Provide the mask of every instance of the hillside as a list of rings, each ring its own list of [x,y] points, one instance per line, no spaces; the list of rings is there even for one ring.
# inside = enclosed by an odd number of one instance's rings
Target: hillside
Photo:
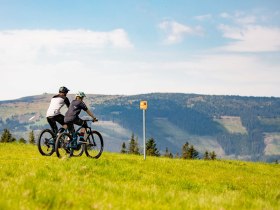
[[[40,155],[36,146],[20,144],[6,144],[2,143],[0,147],[0,209],[68,209],[159,209],[229,209],[251,209],[279,209],[280,199],[279,164],[271,164],[236,161],[217,161],[189,160],[149,157],[144,161],[142,156],[130,155],[124,155],[106,152],[98,159],[89,159],[84,155],[78,158],[60,159],[54,156],[48,157]]]
[[[148,100],[148,109],[146,113],[147,125],[147,138],[153,137],[156,141],[157,145],[161,152],[165,151],[166,147],[174,154],[181,153],[181,147],[186,141],[193,145],[197,148],[201,155],[207,150],[216,152],[219,158],[227,158],[268,161],[274,161],[280,158],[280,98],[268,97],[213,96],[206,95],[171,93],[154,93],[148,94],[130,96],[114,95],[88,95],[86,102],[92,109],[100,121],[95,124],[95,128],[103,134],[105,141],[105,150],[119,152],[122,142],[128,142],[132,133],[137,137],[141,146],[142,144],[142,112],[139,108],[139,104],[140,100]],[[42,95],[26,97],[20,99],[0,102],[0,130],[6,128],[10,129],[12,133],[18,136],[26,136],[31,129],[37,133],[47,125],[45,117],[45,113],[52,94],[42,94]],[[73,94],[68,96],[73,99]]]

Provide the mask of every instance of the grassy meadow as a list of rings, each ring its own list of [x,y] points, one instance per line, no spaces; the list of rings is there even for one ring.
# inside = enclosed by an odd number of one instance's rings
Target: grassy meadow
[[[13,143],[1,143],[0,148],[0,209],[124,209],[280,209],[280,165],[276,164],[245,162],[229,160],[206,161],[202,160],[187,160],[149,157],[144,161],[142,156],[111,153],[104,152],[99,160],[90,159],[85,156],[67,159],[58,159],[54,154],[50,157],[41,156],[37,150],[37,146]]]

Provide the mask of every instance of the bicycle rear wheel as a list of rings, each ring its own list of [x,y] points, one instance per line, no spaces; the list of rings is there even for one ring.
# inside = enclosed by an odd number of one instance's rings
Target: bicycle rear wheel
[[[87,137],[85,147],[85,152],[88,157],[92,158],[96,158],[96,159],[100,157],[103,151],[103,139],[101,135],[98,131],[92,131],[92,133]]]
[[[70,143],[72,139],[71,135],[67,133],[60,133],[57,138],[55,144],[55,151],[58,158],[69,157],[70,155]]]
[[[40,133],[39,138],[37,142],[38,149],[40,153],[44,156],[50,156],[54,153],[55,149],[55,134],[49,129],[45,129]]]

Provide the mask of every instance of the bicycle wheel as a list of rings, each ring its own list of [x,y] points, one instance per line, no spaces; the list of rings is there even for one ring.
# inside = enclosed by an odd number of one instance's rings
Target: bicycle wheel
[[[77,147],[73,148],[71,148],[70,156],[77,157],[81,156],[83,154],[84,150],[84,144],[78,144]]]
[[[85,145],[85,152],[88,157],[92,158],[96,158],[96,159],[100,157],[103,151],[103,139],[101,135],[98,131],[92,131],[92,133],[87,137],[86,141],[87,141]]]
[[[38,149],[40,153],[44,156],[50,156],[54,153],[55,149],[54,150],[55,140],[55,134],[49,129],[45,129],[40,133],[39,138],[37,142]]]
[[[58,158],[60,158],[70,156],[70,143],[72,139],[71,135],[67,133],[60,133],[56,139],[55,146],[55,151]]]

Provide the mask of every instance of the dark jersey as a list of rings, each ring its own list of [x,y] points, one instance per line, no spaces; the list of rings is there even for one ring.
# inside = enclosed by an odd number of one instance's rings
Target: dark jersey
[[[64,122],[67,123],[74,121],[77,117],[78,119],[79,113],[80,115],[81,110],[87,111],[88,109],[84,102],[79,100],[73,100],[70,104],[70,105],[67,112],[65,114]]]

